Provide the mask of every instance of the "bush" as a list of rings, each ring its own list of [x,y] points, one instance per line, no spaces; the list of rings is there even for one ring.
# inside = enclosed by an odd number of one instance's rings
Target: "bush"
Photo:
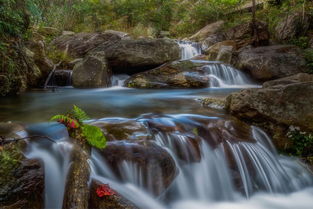
[[[313,74],[313,49],[312,48],[305,50],[305,52],[304,53],[307,64],[308,69],[309,67],[308,73],[309,73]]]

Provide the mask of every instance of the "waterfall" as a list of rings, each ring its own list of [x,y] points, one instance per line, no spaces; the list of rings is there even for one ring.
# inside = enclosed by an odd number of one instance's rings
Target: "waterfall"
[[[234,68],[229,65],[220,63],[212,63],[214,64],[209,64],[202,67],[203,71],[205,71],[208,75],[209,80],[210,84],[209,86],[212,87],[218,87],[222,88],[233,87],[255,87],[255,84],[242,72]]]
[[[127,80],[130,76],[126,74],[115,74],[117,75],[113,75],[111,79],[112,86],[114,86],[123,87],[124,85],[125,80]]]
[[[181,60],[185,60],[190,59],[201,54],[202,48],[201,50],[201,45],[197,43],[192,42],[180,41],[178,43],[180,47],[181,51]]]
[[[119,145],[125,146],[120,155],[116,155],[119,161],[113,164],[114,170],[102,153],[107,149],[101,150],[93,148],[88,162],[91,170],[91,178],[110,185],[117,192],[140,208],[151,209],[167,209],[190,208],[194,209],[209,208],[219,208],[219,204],[223,205],[227,202],[235,205],[243,203],[248,208],[259,208],[258,205],[249,205],[250,200],[259,204],[265,209],[267,205],[263,205],[256,198],[263,197],[269,201],[268,196],[279,195],[283,198],[293,192],[307,191],[303,195],[313,194],[311,190],[305,191],[306,187],[313,185],[312,174],[295,158],[280,156],[276,151],[268,136],[259,128],[242,124],[225,118],[187,114],[173,115],[142,115],[137,121],[145,127],[140,135],[148,134],[151,140],[143,141],[143,147],[152,144],[152,151],[156,157],[158,153],[165,153],[173,160],[178,172],[171,184],[166,187],[164,182],[158,179],[157,184],[163,192],[157,195],[152,192],[152,185],[155,185],[155,176],[159,174],[165,178],[162,172],[165,165],[158,160],[153,161],[154,165],[148,164],[152,169],[143,169],[141,162],[150,156],[147,147],[143,151],[143,156],[137,146],[132,147],[136,140],[127,142],[113,141],[107,143],[119,143],[107,155],[111,159]],[[62,208],[62,202],[66,177],[69,166],[69,156],[72,147],[67,135],[62,134],[64,130],[54,124],[48,131],[49,137],[53,131],[57,143],[53,143],[43,140],[30,142],[29,150],[27,152],[27,157],[40,159],[44,162],[45,172],[45,209]],[[45,134],[46,126],[37,126],[30,131],[39,134]],[[306,203],[303,208],[309,208],[310,203]],[[294,208],[299,208],[296,203],[293,203]],[[273,205],[282,203],[269,202]],[[131,159],[139,160],[139,164]],[[127,152],[124,159],[123,152]],[[293,199],[299,199],[296,195]]]

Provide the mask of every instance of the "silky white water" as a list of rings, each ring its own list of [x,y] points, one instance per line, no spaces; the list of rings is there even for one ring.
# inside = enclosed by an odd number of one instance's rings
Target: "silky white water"
[[[181,60],[187,60],[197,56],[201,54],[201,48],[200,44],[192,42],[189,42],[182,41],[178,42],[178,43],[181,50]]]

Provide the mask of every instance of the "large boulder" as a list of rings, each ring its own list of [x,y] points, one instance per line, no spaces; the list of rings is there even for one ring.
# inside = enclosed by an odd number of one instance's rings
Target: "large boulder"
[[[56,38],[56,39],[52,41],[51,45],[62,51],[65,51],[70,57],[75,58],[80,58],[85,56],[88,52],[96,47],[101,44],[104,45],[111,45],[123,39],[128,39],[129,37],[127,33],[109,30],[109,31],[94,33],[79,33],[67,35],[62,35]]]
[[[125,86],[133,88],[203,88],[209,86],[209,79],[206,74],[201,67],[206,64],[202,62],[195,62],[188,60],[183,61],[177,61],[142,73],[135,74],[125,81]]]
[[[291,40],[300,36],[304,36],[308,30],[310,26],[310,19],[311,17],[307,14],[303,14],[303,12],[295,12],[297,13],[289,14],[280,21],[277,25],[275,29],[275,35],[278,40],[283,41]]]
[[[254,45],[268,45],[269,43],[270,35],[267,24],[263,22],[256,21],[256,25],[258,36],[256,40],[256,37],[252,35],[254,34],[253,24],[252,22],[244,23],[231,28],[224,33],[224,36],[226,40],[232,40],[236,41],[238,48],[240,48],[251,44]]]
[[[256,48],[248,47],[241,50],[238,55],[237,63],[234,65],[239,69],[246,70],[251,74],[253,78],[262,81],[270,80],[284,77],[299,73],[305,71],[305,66],[306,62],[299,48],[295,46],[289,45],[275,45],[271,46],[259,47]]]
[[[104,52],[99,52],[87,56],[83,60],[76,64],[73,70],[72,78],[73,86],[79,88],[88,88],[105,87],[109,87],[111,84],[111,71],[108,67],[107,65],[106,56]]]
[[[190,40],[195,41],[202,41],[209,37],[209,36],[214,34],[220,30],[224,24],[224,21],[219,21],[212,23],[206,26],[190,37],[189,38]]]
[[[265,83],[263,88],[259,89],[246,89],[236,93],[234,93],[227,97],[226,107],[230,113],[244,120],[261,126],[267,130],[273,137],[274,141],[278,148],[285,149],[289,142],[286,136],[287,131],[289,126],[293,125],[299,127],[303,130],[313,131],[313,111],[312,107],[313,101],[313,76],[308,74],[299,74],[297,75]]]
[[[132,183],[138,184],[154,194],[161,194],[173,181],[177,174],[177,169],[174,161],[169,153],[161,147],[150,141],[142,140],[137,140],[136,142],[132,141],[113,141],[108,143],[106,148],[99,151],[104,158],[109,166],[117,177],[125,181],[138,181]],[[128,167],[129,166],[136,170],[130,171],[138,174],[137,178],[143,178],[141,179],[133,178],[129,178],[129,175],[125,172],[129,172]]]
[[[107,57],[108,63],[112,70],[116,74],[132,74],[155,68],[167,62],[176,60],[180,59],[180,49],[178,44],[174,40],[166,39],[139,39],[137,40],[122,40],[114,44],[108,45],[104,43],[95,48],[92,52],[105,52]]]

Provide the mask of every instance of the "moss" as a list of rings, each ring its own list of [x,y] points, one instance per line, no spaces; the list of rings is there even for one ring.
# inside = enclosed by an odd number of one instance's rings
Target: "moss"
[[[0,179],[0,189],[1,187],[0,193],[0,197],[6,194],[2,194],[1,191],[6,191],[8,190],[4,187],[9,187],[15,184],[14,174],[17,169],[21,164],[21,160],[22,161],[24,157],[21,151],[25,143],[21,142],[15,142],[17,143],[12,143],[4,145],[5,146],[0,146],[0,166],[1,164],[0,174],[1,178]]]

